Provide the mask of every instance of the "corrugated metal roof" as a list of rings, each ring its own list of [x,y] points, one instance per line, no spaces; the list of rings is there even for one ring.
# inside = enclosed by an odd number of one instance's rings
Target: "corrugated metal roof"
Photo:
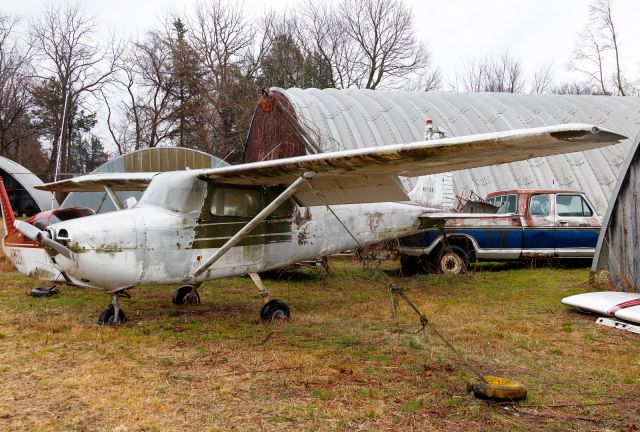
[[[271,90],[283,94],[292,105],[299,120],[321,138],[321,146],[325,151],[356,148],[417,141],[423,138],[425,119],[432,119],[435,125],[446,130],[449,136],[455,136],[575,122],[596,124],[633,138],[640,130],[640,97],[596,96],[532,95],[501,93],[470,93],[383,91],[379,90],[289,89],[272,88]],[[600,214],[604,213],[622,165],[631,145],[630,139],[620,144],[601,149],[453,172],[454,192],[459,195],[473,191],[481,195],[498,190],[521,188],[554,188],[577,189],[585,191],[596,206]]]
[[[41,212],[52,208],[52,194],[49,192],[41,191],[34,188],[36,186],[43,184],[43,182],[38,177],[25,167],[11,160],[4,157],[0,157],[0,168],[13,177],[32,197],[40,209]],[[53,208],[58,208],[58,203],[53,199]]]
[[[607,269],[610,281],[626,290],[640,291],[640,245],[638,241],[640,234],[640,218],[638,213],[640,185],[640,134],[637,134],[615,187],[603,222],[603,228],[600,233],[592,266],[592,271]]]
[[[95,169],[92,173],[158,172],[188,169],[212,168],[229,165],[229,164],[216,157],[197,150],[178,147],[158,147],[132,152],[115,158]],[[115,208],[105,193],[91,192],[74,192],[69,194],[62,204],[61,208],[76,207],[87,207],[102,212],[114,211]],[[119,191],[115,192],[123,202],[129,197],[134,197],[138,201],[143,193],[136,191]]]

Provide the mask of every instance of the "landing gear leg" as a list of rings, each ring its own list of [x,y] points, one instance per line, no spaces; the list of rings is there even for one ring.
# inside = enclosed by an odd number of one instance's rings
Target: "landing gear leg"
[[[112,298],[111,303],[100,315],[98,319],[98,324],[103,325],[116,325],[125,323],[127,319],[126,316],[119,306],[118,299],[119,297],[130,298],[132,297],[123,289],[123,290],[112,292]]]
[[[260,312],[260,316],[263,321],[269,321],[289,319],[290,315],[290,310],[288,305],[282,301],[276,299],[268,300],[268,293],[260,277],[257,273],[249,273],[249,275],[259,291],[259,294],[263,302],[263,306]]]

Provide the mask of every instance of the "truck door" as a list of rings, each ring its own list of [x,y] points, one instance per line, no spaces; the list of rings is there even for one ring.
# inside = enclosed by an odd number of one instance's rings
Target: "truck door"
[[[550,194],[534,194],[530,196],[527,214],[524,219],[523,234],[523,247],[522,256],[531,258],[548,257],[552,257],[555,252],[556,233],[555,226],[555,214],[552,209],[553,203]]]
[[[601,224],[600,220],[582,194],[574,193],[564,193],[555,195],[556,205],[556,255],[560,257],[592,257],[596,246]]]

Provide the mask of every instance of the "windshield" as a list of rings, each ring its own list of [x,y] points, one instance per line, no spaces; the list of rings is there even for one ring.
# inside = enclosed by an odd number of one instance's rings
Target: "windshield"
[[[173,211],[185,213],[199,212],[202,208],[206,186],[205,182],[198,180],[193,172],[168,172],[159,174],[154,177],[136,207],[150,205],[161,207]]]

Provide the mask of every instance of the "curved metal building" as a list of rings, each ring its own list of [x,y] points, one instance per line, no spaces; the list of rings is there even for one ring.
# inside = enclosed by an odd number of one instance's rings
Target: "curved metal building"
[[[16,215],[24,215],[29,216],[42,211],[58,208],[58,203],[52,197],[51,193],[35,189],[34,187],[44,183],[38,177],[25,167],[7,158],[0,157],[0,175],[2,178],[10,200],[13,209]]]
[[[640,179],[640,134],[635,136],[632,148],[625,162],[608,207],[598,241],[592,266],[592,271],[596,272],[604,269],[608,270],[608,275],[610,282],[626,291],[640,291],[640,217],[639,213]]]
[[[383,91],[377,90],[289,89],[271,88],[269,101],[261,101],[254,114],[246,146],[245,162],[302,155],[307,148],[298,128],[325,151],[410,142],[422,140],[426,119],[431,119],[435,125],[446,131],[448,136],[455,136],[567,123],[589,123],[599,125],[632,138],[640,131],[640,98],[605,96],[530,95],[502,93],[470,93]],[[588,194],[600,214],[604,213],[622,165],[631,145],[631,139],[620,144],[601,149],[530,160],[508,164],[452,172],[453,192],[458,195],[467,194],[471,191],[483,196],[490,192],[506,189],[558,188],[583,190]],[[406,185],[408,189],[414,187],[416,180],[410,180]]]
[[[228,165],[227,163],[216,157],[203,152],[191,149],[178,147],[156,147],[137,151],[123,155],[111,160],[97,168],[93,173],[155,172],[190,169],[211,168]],[[115,211],[115,207],[105,193],[91,192],[73,192],[68,195],[61,205],[62,208],[75,207],[87,207],[99,212]],[[119,191],[115,192],[123,203],[130,197],[134,197],[138,201],[142,194],[138,191]]]

